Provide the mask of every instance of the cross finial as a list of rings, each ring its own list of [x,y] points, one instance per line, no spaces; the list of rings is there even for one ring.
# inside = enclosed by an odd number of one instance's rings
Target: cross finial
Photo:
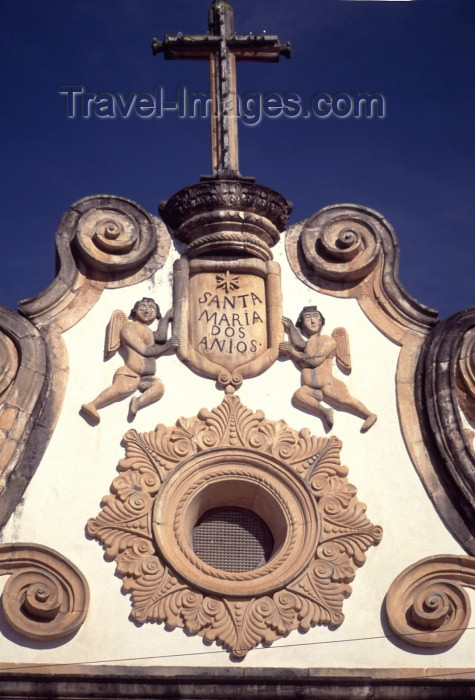
[[[282,54],[290,58],[290,44],[281,45],[277,36],[263,35],[236,36],[234,28],[234,16],[232,6],[225,0],[214,0],[209,10],[207,35],[166,35],[164,42],[154,39],[152,43],[153,54],[163,52],[166,59],[183,59],[210,60],[210,90],[212,103],[211,124],[212,156],[213,176],[218,177],[239,177],[237,121],[236,61],[277,62]]]

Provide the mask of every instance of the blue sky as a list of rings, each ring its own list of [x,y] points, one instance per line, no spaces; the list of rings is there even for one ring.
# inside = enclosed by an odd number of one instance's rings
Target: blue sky
[[[238,64],[238,90],[241,95],[251,92],[297,93],[307,106],[316,93],[376,92],[385,96],[385,118],[264,118],[257,126],[240,126],[241,172],[279,191],[295,204],[290,222],[300,221],[326,205],[345,201],[369,206],[383,214],[395,228],[401,249],[400,278],[409,293],[444,316],[475,305],[473,271],[475,255],[474,138],[474,86],[475,2],[471,0],[271,0],[234,0],[237,33],[266,31],[292,43],[293,58],[274,64]],[[159,118],[66,118],[66,98],[58,93],[58,85],[80,85],[90,93],[151,93],[158,84],[172,101],[180,84],[195,92],[208,90],[207,64],[186,61],[172,62],[150,53],[151,38],[169,33],[205,33],[210,0],[40,0],[2,0],[1,83],[2,182],[0,284],[0,303],[15,310],[17,301],[40,293],[54,278],[54,232],[64,211],[80,197],[105,193],[126,196],[156,214],[158,202],[210,172],[209,122],[202,119],[181,119],[172,111]]]

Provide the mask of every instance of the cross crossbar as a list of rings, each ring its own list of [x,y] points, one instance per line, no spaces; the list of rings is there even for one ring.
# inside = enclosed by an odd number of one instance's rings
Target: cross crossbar
[[[208,33],[204,35],[166,35],[164,41],[153,38],[152,49],[154,55],[162,52],[167,60],[208,60],[210,65],[211,125],[212,157],[213,177],[239,177],[237,120],[238,116],[236,84],[236,61],[251,62],[278,62],[281,56],[290,57],[290,44],[281,44],[277,36],[259,35],[236,36],[234,29],[234,16],[232,6],[225,0],[214,0],[209,11]]]

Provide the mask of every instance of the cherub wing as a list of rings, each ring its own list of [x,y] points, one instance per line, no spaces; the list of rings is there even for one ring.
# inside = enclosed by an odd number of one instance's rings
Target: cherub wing
[[[120,347],[120,333],[124,325],[128,321],[126,314],[121,310],[115,310],[112,314],[106,329],[104,353],[105,359],[109,359]]]
[[[336,359],[339,369],[347,373],[351,372],[351,361],[348,332],[342,326],[334,329],[331,335],[336,343]]]

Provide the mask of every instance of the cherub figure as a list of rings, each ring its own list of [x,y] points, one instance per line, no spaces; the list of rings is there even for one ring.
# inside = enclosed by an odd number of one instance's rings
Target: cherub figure
[[[139,390],[142,396],[133,396],[129,405],[129,417],[134,418],[138,410],[160,400],[164,392],[164,385],[155,375],[157,358],[162,355],[174,352],[179,345],[178,339],[172,336],[167,340],[168,325],[174,315],[171,308],[162,319],[159,307],[153,299],[145,297],[135,303],[128,320],[123,311],[114,311],[107,328],[106,335],[105,358],[110,358],[119,348],[126,363],[115,372],[112,385],[100,393],[92,402],[81,405],[81,413],[97,424],[100,420],[98,410],[115,402],[127,398]],[[153,332],[149,327],[155,320],[159,321],[157,332]]]
[[[333,410],[322,405],[322,400],[338,409],[352,413],[364,419],[360,432],[366,432],[377,420],[376,414],[372,413],[358,400],[352,396],[344,383],[333,376],[333,358],[336,357],[337,364],[342,371],[351,372],[351,365],[348,336],[344,328],[336,328],[330,336],[320,335],[325,319],[316,306],[307,306],[302,309],[295,326],[289,318],[283,318],[284,327],[289,337],[289,341],[280,344],[280,355],[290,357],[301,370],[301,386],[294,394],[292,398],[294,405],[315,414],[321,418],[327,431],[333,427]],[[306,340],[297,329],[301,330],[308,339]]]

